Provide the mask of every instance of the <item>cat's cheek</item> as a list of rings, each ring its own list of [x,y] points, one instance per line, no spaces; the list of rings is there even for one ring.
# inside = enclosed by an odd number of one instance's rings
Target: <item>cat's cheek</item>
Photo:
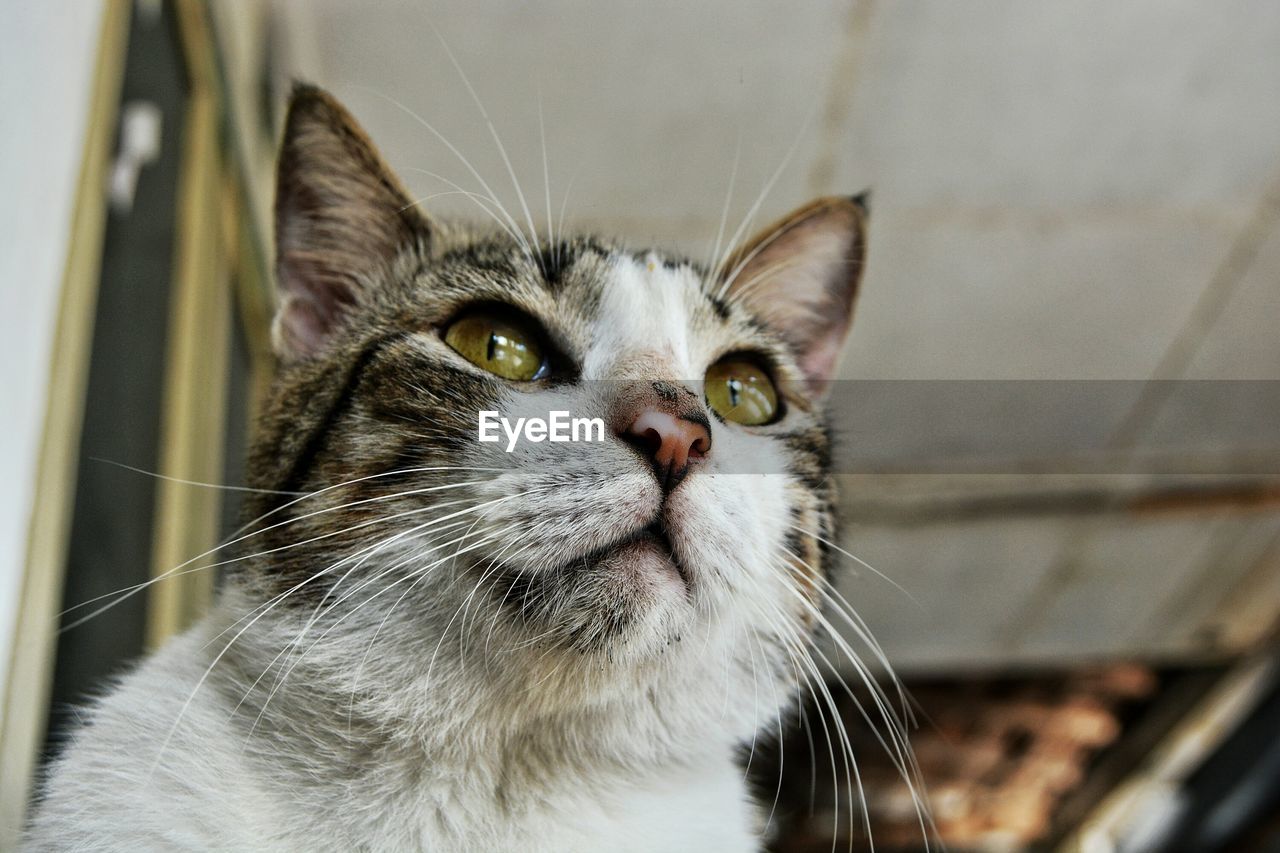
[[[669,497],[667,512],[673,547],[681,562],[690,567],[695,586],[719,597],[727,594],[736,597],[774,594],[767,587],[775,575],[772,566],[780,562],[790,510],[788,499],[789,476],[780,474],[719,474],[708,472],[690,478]]]
[[[507,549],[503,559],[525,571],[550,570],[633,536],[651,522],[661,504],[661,491],[652,475],[619,450],[620,460],[602,466],[599,461],[585,456],[579,469],[562,462],[506,472],[485,483],[480,490],[483,523],[494,530],[504,531],[519,544]]]

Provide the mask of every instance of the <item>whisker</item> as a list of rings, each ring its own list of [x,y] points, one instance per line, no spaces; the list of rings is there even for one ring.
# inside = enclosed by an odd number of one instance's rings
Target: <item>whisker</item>
[[[185,485],[229,491],[264,494],[283,495],[300,495],[306,493],[291,491],[285,491],[205,482],[181,478],[162,474],[124,463],[102,457],[88,456],[89,460],[110,465],[160,480]]]
[[[331,565],[311,576],[299,586],[312,582],[339,567],[350,560],[359,560],[362,565],[363,560],[386,544],[406,535],[429,528],[466,510],[462,510],[448,516],[431,519],[423,523],[359,549],[352,553],[344,556]],[[409,511],[386,516],[348,528],[338,533],[350,532],[354,529],[360,529],[457,505],[470,503],[468,499],[458,499],[434,504]],[[215,640],[257,611],[256,607],[248,614],[214,637],[210,641]],[[336,582],[335,588],[349,575],[350,570]],[[275,601],[272,600],[258,607],[265,607]],[[283,594],[288,594],[296,590],[295,586]],[[292,547],[306,543],[295,543]]]
[[[525,197],[505,147],[502,142],[494,124],[471,82],[438,28],[430,21],[428,22],[479,111],[493,139],[511,180],[528,225],[530,239],[534,244],[537,240],[537,232]],[[531,253],[533,259],[541,265],[536,254]]]
[[[834,753],[837,743],[841,749],[841,758],[848,778],[850,771],[857,782],[857,787],[863,806],[864,825],[870,838],[870,820],[860,776],[850,741],[832,695],[818,672],[812,657],[812,649],[809,643],[799,640],[796,628],[787,628],[788,622],[785,616],[764,592],[759,582],[755,580],[756,602],[768,610],[763,614],[774,629],[775,635],[789,651],[792,659],[811,672],[808,682],[827,740],[831,762],[833,779],[838,778],[836,771]],[[833,740],[818,700],[821,695],[831,712],[832,722],[841,736],[839,740]],[[838,837],[839,803],[838,799],[833,802],[833,827],[832,850],[834,851]],[[849,811],[851,828],[855,811],[853,805],[853,788],[849,787]],[[798,590],[792,588],[784,574],[783,586],[790,592],[798,595]],[[849,843],[852,850],[852,835]],[[814,689],[815,684],[821,691]]]
[[[928,831],[924,825],[933,826],[930,811],[921,794],[923,784],[920,769],[906,737],[906,722],[893,713],[882,690],[866,669],[855,652],[826,618],[802,593],[786,584],[789,591],[829,635],[853,666],[870,695],[886,726],[892,748],[883,738],[858,699],[841,679],[839,683],[892,761],[905,782],[912,797],[927,845]],[[834,674],[840,670],[816,647],[812,650]],[[783,560],[781,567],[792,572],[797,571]],[[805,575],[806,582],[813,580]],[[803,564],[801,558],[794,558]]]
[[[304,650],[289,665],[274,684],[247,735],[246,740],[254,733],[261,722],[270,703],[289,676],[302,662],[331,632],[373,600],[408,579],[417,575],[411,574],[397,580],[377,591],[354,608],[342,615],[330,625]],[[464,553],[487,544],[492,539],[479,541],[463,551]],[[455,554],[433,562],[424,571],[434,567],[452,558]],[[301,636],[295,642],[300,642]]]
[[[459,510],[408,529],[390,538],[394,541],[416,534],[440,522],[449,520],[465,514],[478,511],[532,493],[531,491],[504,496]],[[326,610],[325,606],[329,599],[329,595],[335,590],[361,565],[378,550],[388,545],[388,540],[384,540],[375,546],[363,550],[366,552],[359,562],[346,572],[314,610],[309,620],[297,637],[297,641],[301,640]],[[385,571],[365,580],[330,604],[327,609],[330,610],[342,604],[370,584],[386,574]]]
[[[453,193],[438,193],[421,200],[414,202],[406,207],[416,206],[425,200],[446,195],[460,194],[471,200],[501,228],[515,243],[523,243],[523,237],[519,232],[513,229],[515,223],[509,224],[499,216],[497,211],[489,206],[491,204],[498,208],[502,207],[499,202],[490,196],[467,190],[451,180],[433,171],[415,167],[406,167],[404,171],[422,174],[440,181],[453,188]]]
[[[741,158],[742,138],[742,132],[740,128],[735,146],[734,158],[730,173],[726,195],[723,205],[716,236],[709,255],[706,259],[705,268],[712,269],[714,264],[721,256],[722,243],[727,222],[730,205],[732,200]]]
[[[797,645],[797,650],[802,665],[809,675],[809,683],[815,700],[821,699],[830,713],[832,726],[836,728],[840,736],[837,740],[832,737],[831,729],[826,723],[827,711],[823,711],[823,705],[815,701],[815,706],[819,712],[819,720],[828,744],[833,779],[839,779],[834,755],[837,744],[841,751],[841,761],[847,778],[852,774],[857,784],[857,789],[863,802],[864,826],[870,840],[871,836],[870,824],[865,795],[853,750],[836,703],[812,658],[812,650]],[[839,798],[833,800],[833,829],[839,825]],[[849,805],[851,827],[854,813],[853,802],[853,788],[849,788]],[[832,852],[836,847],[838,833],[833,831]]]
[[[729,240],[727,246],[736,247],[770,192],[793,158],[810,124],[818,110],[819,105],[816,101],[802,122],[796,136],[784,155],[780,164],[765,183],[760,193]],[[728,255],[713,267],[714,278],[723,272],[723,265],[732,255]],[[727,290],[727,286],[722,286],[718,294],[721,298]]]
[[[256,524],[305,500],[313,499],[331,491],[375,479],[406,474],[440,471],[493,471],[500,472],[506,469],[457,466],[430,466],[394,470],[361,477],[327,486],[313,492],[303,494],[245,523],[230,535],[234,538],[222,542],[212,548],[145,582],[113,592],[102,594],[70,606],[60,613],[60,617],[108,597],[123,593],[122,597],[108,606],[113,606],[151,585],[176,574],[181,574],[180,570],[223,549],[289,523],[344,508],[387,498],[389,496],[380,496],[320,510],[292,518],[245,535],[239,535]],[[72,625],[64,626],[61,631],[69,630],[103,611],[97,611]]]
[[[560,208],[556,228],[556,232],[562,235],[563,241],[565,214],[567,205],[578,171],[575,169],[568,180]],[[557,263],[561,263],[564,259],[557,253]],[[559,252],[559,246],[556,251]]]
[[[155,770],[163,754],[196,695],[207,680],[215,667],[240,638],[247,631],[271,610],[292,593],[311,582],[325,572],[319,572],[309,577],[282,595],[276,597],[271,604],[260,612],[245,624],[217,654],[210,663],[185,701],[169,731],[162,743],[153,763],[151,773]],[[268,704],[271,697],[279,687],[278,683],[267,700]],[[314,623],[314,616],[308,623],[307,627]],[[334,566],[342,564],[343,560],[339,560]],[[506,498],[500,498],[487,503],[499,501]],[[332,566],[324,571],[331,570]],[[283,676],[287,677],[287,671]]]
[[[534,533],[549,524],[553,520],[547,519],[535,525],[522,533],[525,539],[532,540]],[[496,624],[496,617],[491,623],[490,628],[486,636],[485,647],[487,654]],[[524,547],[514,553],[505,561],[508,562],[533,547],[535,542],[530,541]],[[501,612],[510,594],[511,588],[509,585],[507,591],[497,605],[497,610]],[[499,552],[499,558],[505,552]]]
[[[114,600],[61,628],[59,633],[74,629],[158,582],[196,571],[202,571],[258,558],[345,534],[357,529],[380,523],[385,519],[378,519],[336,531],[326,533],[298,542],[231,558],[188,569],[192,563],[216,553],[217,551],[274,529],[311,517],[361,504],[404,496],[411,493],[422,493],[447,488],[457,488],[482,482],[476,481],[472,483],[452,484],[373,498],[364,499],[342,506],[322,509],[286,520],[255,531],[209,550],[153,578],[127,588],[121,593],[106,593],[66,609],[64,614],[107,597],[118,595]],[[401,515],[411,514],[422,510],[409,510]]]
[[[369,642],[352,679],[352,684],[348,706],[348,728],[350,728],[359,683],[369,657],[380,634],[396,608],[416,587],[419,581],[427,576],[424,572],[420,577],[408,586],[405,590],[387,610],[373,634]],[[395,568],[417,559],[424,557],[433,551],[435,547],[429,546],[422,551],[411,555],[398,563]],[[455,525],[451,525],[449,529],[455,529],[466,521],[460,521]],[[437,540],[431,539],[432,544]]]
[[[899,591],[921,610],[925,610],[924,606],[907,590],[891,578],[867,562],[826,538],[814,532],[795,524],[791,522],[790,527],[813,538],[852,560],[887,582]]]
[[[537,97],[540,145],[542,157],[547,233],[548,244],[554,248],[557,244],[556,239],[557,235],[554,226],[551,207],[551,195],[549,181],[549,171],[542,92],[539,85]]]
[[[519,232],[520,228],[498,200],[496,194],[471,163],[448,139],[417,113],[393,98],[384,94],[366,88],[366,90],[392,104],[417,121],[453,154],[476,180],[492,201],[496,204],[513,231]],[[526,240],[522,235],[519,240],[528,257],[533,258],[534,253]]]

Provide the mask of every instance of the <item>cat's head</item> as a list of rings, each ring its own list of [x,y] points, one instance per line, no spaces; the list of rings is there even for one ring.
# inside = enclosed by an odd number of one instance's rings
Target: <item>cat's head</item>
[[[795,212],[732,251],[711,269],[655,252],[633,252],[587,237],[541,238],[497,210],[493,227],[478,230],[436,220],[414,203],[346,111],[321,90],[300,86],[291,103],[279,165],[276,222],[280,306],[273,333],[280,369],[254,453],[254,486],[280,492],[256,503],[266,515],[249,587],[280,598],[276,611],[296,614],[319,658],[341,667],[344,643],[366,686],[405,681],[409,690],[470,670],[527,692],[537,683],[553,688],[532,702],[580,701],[584,692],[596,696],[697,688],[709,704],[720,710],[726,693],[756,695],[759,715],[771,714],[796,681],[795,653],[813,628],[833,524],[828,442],[821,402],[849,326],[856,285],[864,263],[864,206],[860,199],[826,198]],[[587,442],[517,441],[479,441],[480,412],[545,420],[555,411],[604,424]]]

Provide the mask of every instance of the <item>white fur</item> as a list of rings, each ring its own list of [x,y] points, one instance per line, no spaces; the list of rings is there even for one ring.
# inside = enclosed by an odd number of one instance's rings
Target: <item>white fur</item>
[[[754,816],[737,769],[727,753],[703,756],[703,761],[655,773],[601,773],[591,778],[546,779],[543,786],[528,789],[518,822],[496,812],[481,768],[465,765],[408,767],[422,756],[405,754],[402,765],[385,767],[388,782],[416,770],[424,778],[417,791],[392,785],[366,793],[365,814],[356,814],[348,803],[315,799],[302,808],[303,793],[259,775],[240,735],[228,725],[228,709],[202,689],[184,712],[182,704],[201,676],[214,619],[165,646],[93,710],[91,726],[81,731],[59,771],[27,850],[206,850],[283,851],[519,850],[536,851],[741,851],[755,849]],[[182,711],[182,722],[161,755],[160,742]],[[443,833],[436,813],[443,805],[454,825]]]

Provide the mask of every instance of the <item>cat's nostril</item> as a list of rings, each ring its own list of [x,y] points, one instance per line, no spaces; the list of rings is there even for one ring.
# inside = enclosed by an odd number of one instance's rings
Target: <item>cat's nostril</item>
[[[649,456],[660,479],[666,488],[673,488],[682,479],[688,468],[690,460],[705,456],[711,448],[711,438],[708,426],[655,409],[646,409],[640,413],[625,431],[624,437]]]
[[[629,431],[629,435],[633,439],[633,443],[637,444],[651,456],[655,456],[659,454],[663,442],[663,438],[660,432],[655,428],[651,427],[640,432],[633,430]]]

